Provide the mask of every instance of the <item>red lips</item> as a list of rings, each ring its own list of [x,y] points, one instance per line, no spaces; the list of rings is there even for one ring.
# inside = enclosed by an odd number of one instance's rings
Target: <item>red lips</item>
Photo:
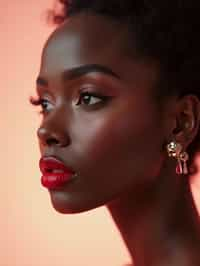
[[[42,173],[41,182],[41,183],[43,186],[49,189],[54,189],[59,187],[65,184],[70,181],[72,177],[75,173],[70,169],[65,166],[63,162],[54,157],[43,157],[40,159],[39,166]]]

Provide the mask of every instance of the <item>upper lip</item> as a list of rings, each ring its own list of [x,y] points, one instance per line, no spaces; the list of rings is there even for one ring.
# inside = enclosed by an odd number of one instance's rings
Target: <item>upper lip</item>
[[[52,172],[54,170],[61,170],[66,173],[66,172],[69,173],[73,174],[74,172],[70,167],[66,166],[64,162],[59,158],[55,156],[42,156],[39,162],[39,166],[42,173],[44,174]]]

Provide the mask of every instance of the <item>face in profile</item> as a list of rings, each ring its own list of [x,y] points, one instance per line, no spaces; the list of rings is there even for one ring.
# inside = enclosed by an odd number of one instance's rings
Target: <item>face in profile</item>
[[[72,17],[52,34],[45,45],[42,56],[40,72],[37,81],[37,91],[42,103],[43,115],[38,134],[41,156],[53,156],[60,159],[70,169],[77,173],[70,181],[60,187],[49,189],[52,203],[56,210],[63,213],[74,213],[86,211],[103,205],[120,198],[130,196],[134,201],[134,196],[143,192],[144,188],[151,187],[156,181],[162,165],[163,153],[163,145],[165,134],[166,112],[160,111],[155,99],[155,85],[159,74],[155,63],[140,60],[136,57],[130,56],[127,50],[128,37],[126,31],[122,28],[119,35],[119,25],[102,17],[78,15]]]

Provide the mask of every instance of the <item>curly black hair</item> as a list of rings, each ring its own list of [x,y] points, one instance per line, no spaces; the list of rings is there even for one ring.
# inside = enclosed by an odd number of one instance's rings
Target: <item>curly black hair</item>
[[[151,58],[159,62],[162,78],[159,89],[159,99],[170,94],[175,93],[181,97],[187,94],[196,94],[200,100],[200,0],[107,0],[60,0],[61,8],[58,14],[55,9],[53,13],[53,22],[58,25],[65,21],[66,19],[79,13],[86,12],[103,16],[108,17],[127,26],[130,32],[130,42],[134,40],[139,55]],[[198,148],[199,137],[198,135],[188,149],[192,158]]]

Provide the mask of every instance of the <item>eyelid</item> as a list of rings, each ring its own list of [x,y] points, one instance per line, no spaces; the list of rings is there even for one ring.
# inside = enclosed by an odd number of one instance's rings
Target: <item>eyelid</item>
[[[94,84],[88,83],[87,85],[87,83],[80,86],[78,90],[78,95],[82,94],[83,93],[89,93],[97,97],[113,97],[110,93],[110,89],[107,88],[103,85],[96,84],[92,82]]]
[[[36,106],[40,105],[41,102],[41,98],[38,96],[30,96],[29,101],[30,104]]]
[[[110,96],[111,95],[104,95],[107,94],[105,90],[105,89],[102,88],[98,86],[89,84],[85,84],[83,85],[79,88],[78,95],[83,95],[88,93],[89,94],[95,97],[102,98],[106,98]]]
[[[52,101],[49,99],[45,97],[42,97],[38,95],[36,96],[30,96],[29,100],[30,104],[37,106],[41,104],[42,101],[47,101],[52,104]]]

